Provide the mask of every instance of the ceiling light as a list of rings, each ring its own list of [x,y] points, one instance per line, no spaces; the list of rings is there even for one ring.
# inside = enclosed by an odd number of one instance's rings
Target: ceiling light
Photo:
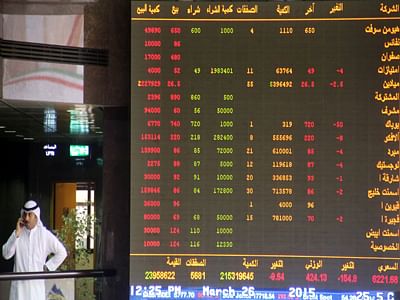
[[[16,133],[16,131],[14,130],[6,130],[3,132],[8,133]]]

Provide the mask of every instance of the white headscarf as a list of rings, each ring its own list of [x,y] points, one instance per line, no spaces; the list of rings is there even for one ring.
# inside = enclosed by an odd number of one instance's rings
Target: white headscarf
[[[37,217],[38,220],[37,225],[38,226],[43,226],[42,222],[40,218],[40,208],[36,202],[32,200],[30,200],[26,202],[21,210],[21,218],[23,215],[23,213],[33,212]]]

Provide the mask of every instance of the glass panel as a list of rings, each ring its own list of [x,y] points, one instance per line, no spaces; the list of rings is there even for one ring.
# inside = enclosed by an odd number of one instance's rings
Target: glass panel
[[[45,280],[46,298],[46,300],[61,299],[71,299],[71,300],[75,299],[75,284],[76,286],[75,280],[77,279],[71,278],[68,278],[64,279],[49,279]]]
[[[75,300],[89,300],[96,299],[95,293],[95,289],[97,282],[101,283],[102,279],[90,278],[78,278],[76,279],[75,280]]]
[[[86,277],[84,278],[66,278],[56,279],[36,280],[32,280],[31,282],[45,285],[45,290],[46,300],[64,299],[73,300],[90,300],[101,299],[101,292],[106,282],[107,278],[98,278]],[[0,281],[0,291],[1,299],[9,299],[9,295],[11,286],[11,281]],[[23,282],[23,280],[14,282]]]
[[[9,299],[10,282],[11,281],[0,281],[0,295],[2,296],[2,300],[4,296],[4,299]]]
[[[83,47],[83,22],[84,18],[83,15],[13,15],[3,14],[3,38],[9,40],[61,45],[70,46]]]
[[[84,79],[83,75],[84,67],[79,65],[63,64],[5,59],[4,58],[3,71],[3,97],[7,99],[47,101],[55,102],[76,103],[83,104]]]

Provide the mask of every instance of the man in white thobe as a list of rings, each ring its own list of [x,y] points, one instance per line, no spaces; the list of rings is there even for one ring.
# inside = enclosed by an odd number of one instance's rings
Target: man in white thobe
[[[53,271],[57,269],[67,256],[66,249],[53,233],[45,228],[40,219],[40,209],[36,201],[30,200],[24,206],[21,210],[21,217],[17,220],[16,228],[11,235],[6,243],[3,245],[2,252],[4,259],[11,259],[14,255],[14,272],[38,272],[46,270]],[[19,280],[11,282],[10,296],[10,300],[46,300],[44,280]],[[49,260],[48,257],[51,253],[53,255]]]

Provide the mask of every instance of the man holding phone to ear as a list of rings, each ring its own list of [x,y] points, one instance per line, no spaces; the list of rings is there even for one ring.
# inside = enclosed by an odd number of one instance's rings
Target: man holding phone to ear
[[[57,269],[65,259],[67,255],[66,249],[53,233],[45,228],[40,219],[40,208],[35,201],[29,200],[21,210],[21,215],[17,221],[16,228],[2,248],[3,258],[8,259],[14,257],[14,272],[30,272],[53,271]],[[20,280],[11,282],[10,296],[10,300],[46,300],[44,280]],[[51,258],[47,259],[50,254],[54,254]]]

